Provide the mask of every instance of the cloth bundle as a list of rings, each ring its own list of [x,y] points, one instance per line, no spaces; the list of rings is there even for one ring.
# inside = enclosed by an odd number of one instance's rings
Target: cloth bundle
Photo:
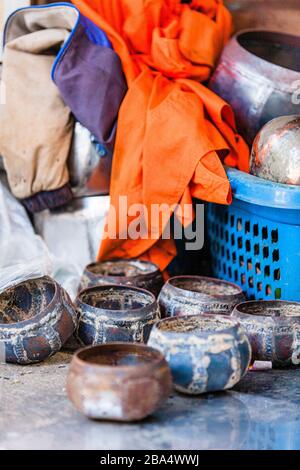
[[[17,10],[7,21],[4,38],[5,47],[4,51],[2,79],[6,90],[6,102],[0,106],[0,153],[3,157],[11,189],[14,195],[21,200],[32,213],[64,204],[72,198],[67,163],[71,147],[74,127],[74,117],[95,136],[99,142],[113,148],[114,143],[118,111],[127,89],[120,60],[112,49],[106,34],[88,20],[82,17],[73,5],[55,4],[42,7],[33,7]]]
[[[111,209],[108,220],[113,226],[116,215],[120,227],[129,226],[132,218],[122,214],[119,196],[127,196],[128,208],[133,204],[143,205],[150,215],[152,204],[166,204],[171,207],[177,204],[191,203],[193,197],[228,205],[232,199],[230,186],[222,162],[249,171],[249,149],[236,131],[234,116],[230,107],[201,83],[207,81],[225,44],[231,33],[231,17],[221,0],[193,0],[187,3],[176,0],[72,0],[79,10],[107,34],[122,63],[129,89],[120,109],[111,183]],[[103,240],[98,259],[143,257],[152,261],[165,269],[176,254],[175,243],[171,240],[163,240],[161,236],[165,228],[166,218],[162,217],[154,227],[147,219],[148,236],[139,240],[123,239],[119,230],[116,239],[107,238]],[[191,224],[191,217],[183,223]]]

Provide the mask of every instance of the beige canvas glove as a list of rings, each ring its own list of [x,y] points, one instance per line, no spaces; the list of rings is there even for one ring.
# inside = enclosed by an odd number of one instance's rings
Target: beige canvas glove
[[[6,102],[0,106],[0,153],[3,157],[11,189],[16,197],[23,200],[30,210],[35,211],[48,207],[53,207],[66,202],[73,196],[68,185],[69,178],[67,164],[72,139],[74,122],[70,110],[61,99],[59,91],[51,79],[51,70],[56,57],[61,47],[69,35],[77,19],[77,11],[71,8],[62,6],[55,6],[44,9],[31,8],[19,11],[9,20],[6,28],[2,78],[6,91]]]

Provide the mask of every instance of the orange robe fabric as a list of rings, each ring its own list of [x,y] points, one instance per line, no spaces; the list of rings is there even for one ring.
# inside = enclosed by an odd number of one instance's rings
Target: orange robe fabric
[[[201,83],[208,80],[223,48],[232,31],[231,17],[221,0],[194,0],[188,4],[183,4],[178,0],[72,0],[81,12],[106,32],[121,60],[129,89],[120,110],[111,184],[111,209],[107,220],[112,223],[115,216],[123,218],[117,232],[120,236],[122,223],[127,228],[133,219],[129,214],[122,215],[118,196],[127,196],[129,208],[131,204],[143,204],[151,214],[151,204],[167,204],[173,207],[177,204],[191,203],[193,197],[222,204],[230,204],[232,199],[231,190],[222,162],[249,171],[249,149],[236,131],[234,116],[230,106]],[[117,258],[141,258],[150,260],[164,270],[176,255],[175,242],[161,238],[168,218],[161,218],[155,226],[150,227],[148,217],[144,214],[149,236],[138,240],[105,238],[102,242],[98,260]],[[192,214],[182,222],[188,225],[192,218]]]

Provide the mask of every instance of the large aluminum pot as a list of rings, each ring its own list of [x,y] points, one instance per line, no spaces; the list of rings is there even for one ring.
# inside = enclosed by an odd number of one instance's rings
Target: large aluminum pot
[[[300,37],[274,32],[255,30],[242,31],[234,36],[225,48],[221,57],[220,62],[210,82],[210,88],[231,105],[234,110],[239,131],[251,146],[254,138],[263,125],[272,119],[284,115],[294,115],[299,113],[300,65]]]

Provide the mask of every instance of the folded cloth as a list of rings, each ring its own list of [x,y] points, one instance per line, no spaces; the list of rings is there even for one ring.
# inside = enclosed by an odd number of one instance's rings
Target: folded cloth
[[[12,192],[17,196],[32,213],[66,204],[72,197],[67,163],[71,147],[74,125],[73,114],[99,141],[113,147],[115,134],[117,116],[121,102],[126,92],[126,84],[120,60],[113,50],[107,35],[89,20],[81,16],[75,5],[56,4],[40,7],[33,7],[17,10],[8,20],[5,31],[5,41],[3,79],[6,86],[6,104],[0,107],[0,152],[3,156]],[[52,83],[51,76],[57,84]]]
[[[10,16],[6,25],[4,39],[3,73],[2,78],[6,88],[6,103],[0,106],[0,152],[3,157],[11,190],[16,197],[22,200],[29,210],[36,211],[68,202],[73,196],[68,184],[69,177],[66,164],[72,140],[73,126],[73,118],[69,109],[64,103],[57,88],[51,81],[51,70],[57,54],[67,39],[78,20],[79,14],[75,8],[62,6],[53,6],[48,8],[35,7],[18,10]]]
[[[69,106],[77,120],[94,135],[98,142],[102,144],[112,152],[115,144],[117,118],[120,106],[127,91],[127,87],[121,62],[104,33],[90,21],[82,16],[81,22],[70,42],[58,56],[52,72],[53,79],[59,89],[65,103]]]
[[[152,261],[164,270],[176,254],[175,243],[171,240],[163,240],[161,236],[171,214],[166,207],[166,217],[162,216],[156,224],[150,223],[146,216],[144,221],[149,235],[137,240],[125,239],[122,229],[131,225],[132,218],[121,209],[120,196],[127,196],[128,208],[133,204],[143,205],[149,215],[153,204],[166,204],[173,208],[178,204],[190,203],[193,197],[224,204],[231,203],[231,190],[222,162],[248,171],[249,150],[236,131],[235,122],[232,110],[226,103],[200,83],[207,81],[226,42],[230,36],[232,27],[230,15],[221,0],[193,0],[188,4],[175,0],[72,0],[84,15],[105,31],[122,62],[129,88],[120,110],[111,184],[111,208],[107,224],[113,226],[117,215],[117,238],[105,237],[100,248],[99,259],[143,257]],[[191,223],[191,217],[186,217],[185,224]]]

